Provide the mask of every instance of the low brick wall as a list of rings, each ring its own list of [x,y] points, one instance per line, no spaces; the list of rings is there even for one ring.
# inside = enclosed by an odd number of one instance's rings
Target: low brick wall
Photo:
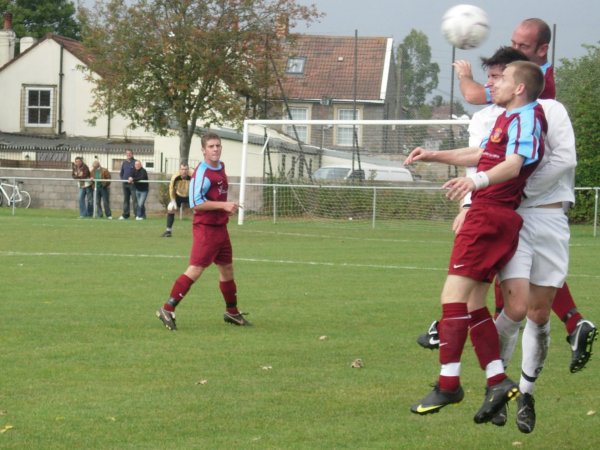
[[[78,197],[79,189],[78,182],[71,178],[71,170],[54,169],[12,168],[0,167],[0,178],[7,179],[11,182],[13,178],[24,181],[23,189],[30,193],[32,200],[30,208],[72,209],[79,210]],[[159,202],[159,188],[161,184],[166,187],[170,179],[170,175],[148,172],[151,181],[150,192],[146,202],[147,213],[162,213],[166,211],[164,206]],[[111,172],[112,178],[110,200],[111,209],[114,219],[122,214],[123,194],[118,172]],[[229,177],[230,186],[229,199],[236,202],[239,195],[239,177]],[[248,192],[248,198],[256,197],[255,202],[261,203],[261,197]],[[248,182],[257,182],[259,179],[249,179]]]
[[[30,208],[74,209],[78,210],[78,197],[79,189],[78,182],[71,178],[71,170],[10,168],[0,167],[0,178],[7,179],[11,182],[13,178],[24,181],[23,189],[30,193],[32,200]],[[110,187],[110,204],[114,218],[118,217],[122,214],[123,193],[118,172],[110,172],[113,180]],[[147,213],[165,211],[159,200],[159,187],[161,183],[151,183],[149,196],[146,202]],[[163,180],[166,185],[168,181],[163,174],[148,173],[151,181]]]

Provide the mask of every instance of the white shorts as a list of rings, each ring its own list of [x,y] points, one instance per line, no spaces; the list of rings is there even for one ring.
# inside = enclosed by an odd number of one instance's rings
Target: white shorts
[[[546,287],[562,287],[568,273],[570,231],[567,217],[561,208],[524,208],[516,210],[524,220],[519,236],[519,241],[516,253],[507,265],[499,272],[498,277],[500,281],[517,278],[527,279],[533,284]]]

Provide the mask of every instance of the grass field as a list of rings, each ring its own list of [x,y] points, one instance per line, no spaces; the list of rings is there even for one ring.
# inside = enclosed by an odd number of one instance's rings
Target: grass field
[[[508,426],[474,425],[473,416],[483,399],[484,378],[469,343],[463,357],[464,402],[423,418],[410,413],[409,406],[428,392],[438,373],[437,353],[420,349],[414,340],[439,314],[439,298],[452,238],[448,224],[404,224],[376,230],[357,222],[276,224],[252,221],[242,226],[231,225],[240,306],[256,326],[242,329],[222,322],[223,305],[213,267],[207,271],[178,308],[178,332],[168,332],[153,314],[168,295],[172,282],[187,267],[191,220],[176,221],[173,238],[163,240],[164,217],[135,221],[78,220],[76,211],[26,210],[11,216],[8,208],[0,208],[0,297],[2,304],[0,370],[0,448],[13,449],[344,449],[446,448],[451,449],[592,449],[600,445],[600,390],[598,383],[599,360],[593,358],[581,373],[569,374],[570,352],[562,323],[553,317],[552,348],[536,392],[537,427],[531,435],[520,434],[514,423],[514,406]],[[580,310],[590,319],[600,323],[600,238],[592,238],[591,227],[572,227],[570,284]],[[359,357],[365,363],[361,370],[349,367]],[[518,363],[508,371],[516,381],[519,375]]]

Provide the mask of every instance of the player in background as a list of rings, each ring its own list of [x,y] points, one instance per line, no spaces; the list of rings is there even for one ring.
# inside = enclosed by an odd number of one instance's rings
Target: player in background
[[[516,250],[522,219],[515,211],[520,203],[526,180],[537,166],[544,152],[543,135],[547,129],[543,112],[536,100],[543,89],[543,75],[538,66],[527,61],[517,61],[508,65],[493,87],[493,101],[507,110],[498,117],[484,148],[472,147],[441,152],[415,148],[407,158],[405,164],[421,161],[431,161],[454,165],[469,166],[477,165],[477,172],[466,177],[455,178],[444,184],[448,198],[459,200],[468,192],[474,191],[472,205],[454,241],[447,277],[441,294],[442,318],[439,325],[441,369],[437,384],[432,392],[410,408],[413,413],[424,415],[437,412],[446,405],[460,402],[465,397],[460,382],[461,356],[469,331],[480,366],[486,372],[487,386],[483,404],[473,419],[477,423],[488,422],[510,400],[518,395],[518,388],[506,375],[500,356],[498,333],[486,305],[486,294],[495,275],[510,259]],[[469,314],[468,303],[473,308]]]
[[[178,172],[172,176],[169,185],[169,203],[167,207],[167,222],[166,229],[160,237],[172,237],[172,229],[175,219],[175,212],[180,209],[184,205],[189,205],[189,188],[191,176],[188,164],[180,164]]]
[[[597,328],[591,321],[585,320],[578,310],[567,284],[566,282],[562,287],[558,289],[552,306],[553,310],[565,325],[567,333],[567,340],[571,348],[571,359],[569,370],[574,373],[584,368],[592,353],[592,344],[597,335]],[[520,51],[531,61],[539,65],[544,73],[545,83],[544,90],[540,96],[541,99],[555,99],[555,84],[553,74],[553,68],[549,62],[547,57],[551,36],[551,31],[547,23],[538,18],[531,18],[523,21],[516,27],[511,38],[512,47]],[[466,101],[473,104],[483,104],[491,102],[489,83],[484,86],[474,81],[470,63],[462,60],[454,63],[461,91]],[[433,321],[426,333],[418,337],[417,342],[425,348],[434,349],[438,347],[437,321]],[[501,312],[504,302],[500,287],[496,282],[495,289],[496,315]]]
[[[237,308],[237,291],[233,269],[232,247],[227,228],[229,217],[238,211],[239,205],[227,200],[228,184],[224,163],[220,160],[222,149],[220,136],[213,133],[206,133],[201,140],[204,161],[197,166],[192,177],[189,189],[190,207],[194,210],[193,227],[193,241],[189,265],[185,272],[177,278],[172,287],[169,300],[155,313],[168,330],[176,331],[175,310],[191,288],[192,284],[199,279],[204,270],[213,263],[217,266],[219,274],[219,286],[226,305],[224,316],[224,322],[240,326],[251,325]]]

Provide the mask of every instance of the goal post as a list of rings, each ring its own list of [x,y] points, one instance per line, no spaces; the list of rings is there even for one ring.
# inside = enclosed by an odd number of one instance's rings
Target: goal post
[[[238,224],[243,224],[249,215],[275,220],[285,217],[297,219],[322,220],[367,220],[374,225],[377,220],[410,218],[415,208],[419,207],[430,212],[442,207],[456,213],[456,205],[450,206],[444,199],[440,187],[443,182],[462,173],[460,168],[433,163],[418,163],[410,167],[404,167],[403,162],[412,149],[418,146],[440,151],[468,146],[468,120],[269,120],[253,119],[244,121],[239,189],[239,202],[241,206],[238,217]],[[289,204],[282,204],[284,191],[289,198]],[[427,214],[416,215],[427,221]],[[302,142],[298,142],[293,136],[299,136]]]

